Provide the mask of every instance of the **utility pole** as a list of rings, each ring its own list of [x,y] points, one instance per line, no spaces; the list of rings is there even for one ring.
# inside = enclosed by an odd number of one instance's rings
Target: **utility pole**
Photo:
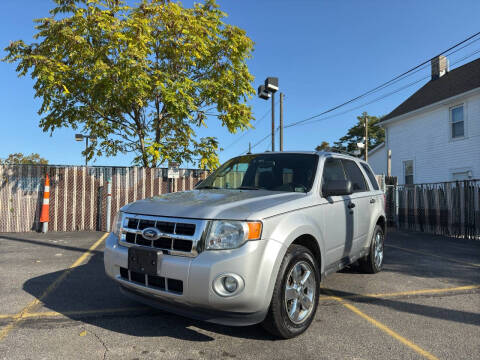
[[[278,84],[278,77],[267,77],[265,81],[264,85],[260,85],[258,88],[258,95],[261,99],[268,100],[271,96],[272,103],[271,103],[272,129],[271,128],[272,134],[271,133],[272,140],[272,152],[275,151],[275,107],[274,96],[275,92],[279,89]]]
[[[85,158],[85,167],[88,168],[88,155],[86,155]],[[88,143],[89,137],[87,136],[85,136],[86,144],[86,152],[88,148]]]
[[[96,141],[96,137],[97,138],[95,135],[91,135],[75,134],[75,140],[78,141],[83,141],[84,138],[85,140],[85,145],[86,143],[85,152],[88,150],[89,143],[89,140],[92,140],[92,142]],[[85,154],[85,166],[87,169],[88,165],[88,156],[89,155]],[[87,170],[88,172],[88,169]]]
[[[391,157],[392,153],[391,149],[388,149],[387,156],[387,176],[391,177]]]
[[[274,97],[275,93],[272,93],[271,100],[272,108],[271,112],[272,122],[272,152],[276,151],[275,150],[275,106]]]
[[[281,91],[280,93],[280,151],[283,151],[283,99],[284,95]]]
[[[364,118],[365,134],[365,161],[369,162],[368,161],[368,118],[366,114],[364,114]]]
[[[249,142],[249,148],[248,153],[251,154],[251,142]]]

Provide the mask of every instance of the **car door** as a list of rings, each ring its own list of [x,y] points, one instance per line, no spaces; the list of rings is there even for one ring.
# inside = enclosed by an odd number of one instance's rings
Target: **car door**
[[[325,200],[323,212],[324,216],[324,230],[327,260],[326,267],[334,265],[344,258],[348,257],[352,248],[353,242],[354,227],[353,220],[348,204],[350,201],[349,196],[330,196],[324,198]],[[322,180],[322,186],[330,180],[347,180],[341,159],[334,157],[330,157],[325,160],[323,169]]]
[[[342,159],[342,161],[348,181],[349,179],[352,183],[353,192],[350,196],[350,201],[348,205],[351,208],[354,224],[353,242],[350,257],[356,257],[362,250],[367,238],[371,221],[371,213],[370,204],[371,196],[367,182],[363,174],[358,165],[355,161],[347,159]]]

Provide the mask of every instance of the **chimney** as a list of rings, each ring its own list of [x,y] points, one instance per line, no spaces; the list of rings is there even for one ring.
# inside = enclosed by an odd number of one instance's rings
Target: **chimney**
[[[448,60],[445,56],[441,55],[436,57],[431,60],[431,80],[435,80],[441,77],[446,74],[449,70],[449,64]]]

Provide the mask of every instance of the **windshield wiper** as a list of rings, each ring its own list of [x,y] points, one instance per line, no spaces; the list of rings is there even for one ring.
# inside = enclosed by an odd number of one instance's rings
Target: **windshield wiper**
[[[212,186],[208,185],[206,186],[202,186],[197,188],[197,190],[200,189],[220,189],[220,187]]]
[[[241,186],[235,189],[240,190],[257,190],[261,189],[259,187],[251,186]]]

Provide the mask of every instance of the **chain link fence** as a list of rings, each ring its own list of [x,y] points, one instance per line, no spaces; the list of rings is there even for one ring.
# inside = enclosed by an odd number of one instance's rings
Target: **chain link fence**
[[[141,199],[175,191],[191,190],[196,183],[206,178],[209,172],[195,169],[180,169],[180,179],[167,179],[167,168],[108,167],[61,166],[43,165],[0,165],[0,224],[0,232],[18,232],[39,231],[41,226],[39,222],[45,179],[45,174],[50,175],[49,231],[55,231],[106,230],[106,209],[107,181],[110,177],[112,182],[111,215],[112,220],[118,210],[125,204]]]
[[[425,232],[434,234],[472,239],[480,239],[480,180],[467,180],[463,181],[408,185],[386,185],[386,206],[387,218],[389,225],[402,229]]]

